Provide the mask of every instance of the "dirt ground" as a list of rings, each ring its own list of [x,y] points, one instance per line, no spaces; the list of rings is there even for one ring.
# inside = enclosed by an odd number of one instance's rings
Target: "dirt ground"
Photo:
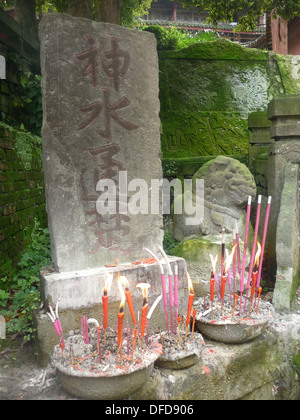
[[[49,366],[45,369],[39,367],[35,350],[34,345],[30,343],[25,343],[21,337],[14,337],[0,341],[0,400],[74,400],[75,398],[64,391],[57,382],[55,369]]]

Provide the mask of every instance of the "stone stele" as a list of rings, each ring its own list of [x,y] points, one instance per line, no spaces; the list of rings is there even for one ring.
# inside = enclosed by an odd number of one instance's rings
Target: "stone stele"
[[[150,200],[150,180],[162,178],[158,86],[158,61],[155,38],[153,34],[56,13],[45,15],[40,26],[43,104],[44,114],[42,134],[47,209],[50,230],[53,261],[56,270],[60,272],[91,269],[114,263],[116,258],[120,261],[134,261],[144,255],[143,246],[157,251],[157,244],[161,245],[163,236],[161,215],[133,214],[128,207],[132,201],[138,203],[138,189],[131,180],[142,179]],[[97,201],[110,193],[105,205],[111,204],[109,215],[98,210]],[[110,180],[109,188],[98,185],[100,181]],[[114,203],[108,200],[115,197]]]

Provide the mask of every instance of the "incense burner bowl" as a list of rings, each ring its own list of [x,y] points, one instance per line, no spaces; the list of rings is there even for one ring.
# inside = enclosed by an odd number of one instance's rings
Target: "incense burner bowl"
[[[176,370],[184,369],[192,366],[196,364],[201,356],[201,351],[205,344],[202,335],[198,332],[194,332],[193,339],[191,333],[188,334],[186,342],[185,339],[185,333],[183,330],[182,332],[180,344],[178,340],[178,335],[170,334],[166,332],[162,332],[163,346],[163,354],[155,361],[155,366],[165,369],[169,369]],[[158,336],[154,336],[157,341],[159,338]]]
[[[149,347],[140,348],[136,347],[134,355],[127,355],[126,342],[122,348],[123,357],[118,353],[116,357],[116,347],[102,347],[102,358],[100,363],[98,351],[95,352],[94,337],[93,329],[89,336],[89,344],[84,343],[82,334],[69,335],[65,340],[65,347],[63,352],[59,345],[55,346],[51,361],[52,366],[56,368],[58,380],[63,389],[75,396],[83,399],[104,400],[119,400],[127,398],[141,388],[147,381],[151,375],[154,367],[154,363],[162,353],[162,347],[159,342],[153,341]],[[112,341],[116,343],[114,331],[107,330],[107,344]]]
[[[128,397],[133,394],[144,385],[151,376],[154,366],[154,362],[150,362],[148,366],[134,371],[130,373],[126,373],[114,376],[92,375],[82,373],[70,372],[60,366],[57,366],[57,374],[59,382],[64,389],[71,394],[83,399],[102,400],[120,400]]]
[[[254,315],[245,317],[240,319],[236,317],[231,317],[213,320],[199,316],[196,320],[196,328],[209,339],[228,344],[243,344],[252,341],[261,335],[266,329],[270,320],[275,313],[273,306],[267,302],[262,302],[261,307],[262,311],[259,316]]]

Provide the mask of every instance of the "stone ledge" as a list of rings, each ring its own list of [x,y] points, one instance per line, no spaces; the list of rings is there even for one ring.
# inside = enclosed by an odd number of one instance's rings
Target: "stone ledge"
[[[126,276],[129,283],[129,287],[133,296],[140,296],[140,291],[135,288],[136,284],[140,282],[147,282],[151,284],[151,288],[149,294],[149,298],[153,296],[157,297],[161,292],[160,270],[157,263],[153,264],[149,264],[133,265],[129,263],[127,264],[121,264],[116,267],[101,267],[97,269],[81,270],[69,272],[60,272],[54,271],[53,267],[44,267],[40,272],[42,295],[43,302],[46,307],[50,304],[55,304],[61,298],[60,306],[61,310],[74,310],[91,307],[98,304],[101,299],[105,282],[108,273],[116,273],[119,271],[122,276]],[[170,261],[173,272],[176,263],[178,264],[179,276],[179,289],[187,288],[186,271],[186,264],[184,258],[170,257]],[[110,288],[110,301],[116,302],[121,300],[117,282]],[[166,280],[167,278],[167,269],[165,268]],[[161,261],[165,267],[164,260]]]
[[[300,352],[300,314],[280,315],[276,314],[267,331],[260,337],[251,343],[239,345],[226,345],[205,339],[206,348],[197,364],[187,369],[174,371],[161,369],[155,369],[149,381],[136,393],[129,399],[136,400],[240,400],[300,400],[300,379],[291,362]]]

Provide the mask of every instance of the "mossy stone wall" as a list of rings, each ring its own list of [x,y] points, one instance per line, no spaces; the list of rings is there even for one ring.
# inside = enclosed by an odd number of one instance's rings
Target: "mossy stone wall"
[[[160,67],[160,92],[162,132],[162,150],[164,159],[174,159],[176,164],[177,159],[222,155],[238,157],[247,155],[249,146],[248,115],[253,112],[264,111],[273,98],[291,92],[295,93],[300,92],[300,60],[296,62],[294,57],[286,58],[264,51],[245,48],[225,40],[195,44],[188,48],[178,51],[164,51],[159,53]],[[297,71],[297,62],[299,66],[299,75]]]
[[[41,139],[38,143],[38,138],[26,133],[19,133],[18,131],[0,126],[0,253],[1,257],[0,264],[0,278],[6,276],[10,275],[27,240],[34,225],[34,219],[37,218],[43,227],[47,225],[47,219],[45,206],[44,182],[43,175],[41,153]]]

